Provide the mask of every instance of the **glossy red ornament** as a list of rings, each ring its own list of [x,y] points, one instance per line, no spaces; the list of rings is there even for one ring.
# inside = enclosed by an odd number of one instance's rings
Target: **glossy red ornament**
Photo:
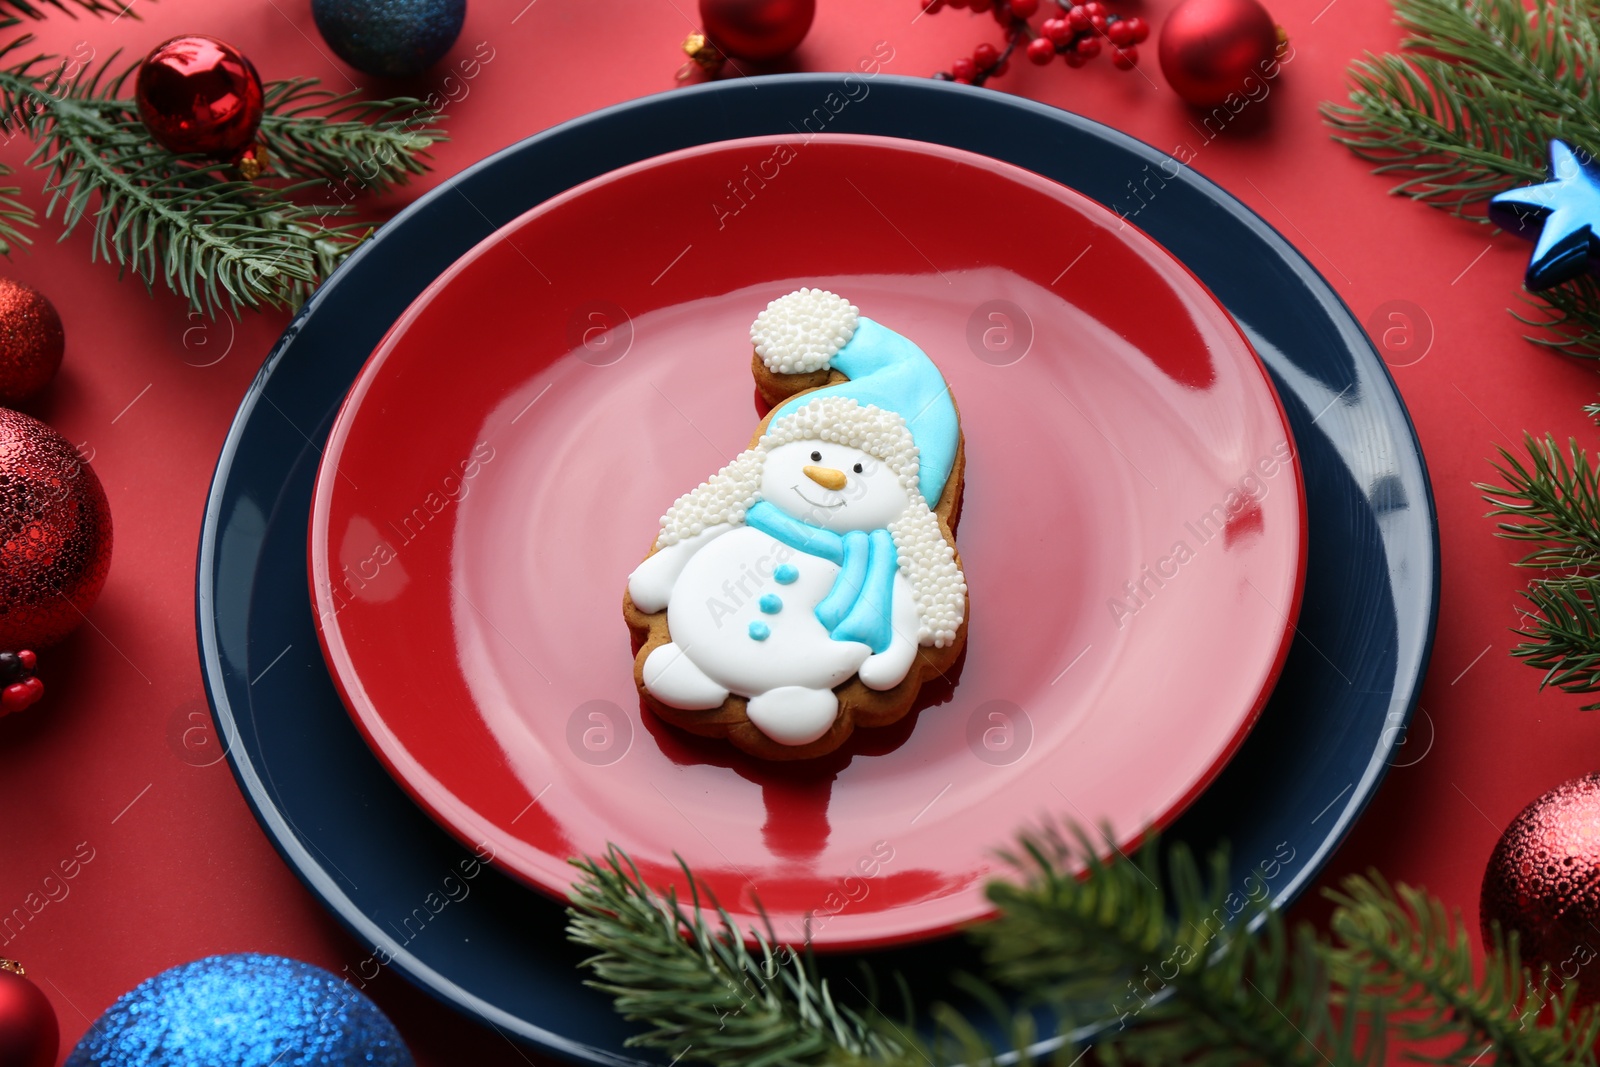
[[[54,1067],[59,1046],[59,1026],[53,1007],[43,993],[21,973],[21,968],[8,961],[0,960],[0,1067]]]
[[[1272,16],[1257,0],[1184,0],[1168,16],[1161,30],[1157,54],[1162,72],[1177,95],[1193,105],[1208,107],[1223,104],[1232,95],[1244,96],[1255,80],[1264,82],[1275,75],[1280,35]]]
[[[1595,932],[1600,926],[1600,773],[1569,781],[1542,795],[1521,812],[1502,835],[1491,856],[1483,880],[1480,901],[1480,924],[1485,943],[1489,943],[1491,922],[1498,921],[1504,933],[1518,932],[1523,962],[1535,968],[1548,963],[1556,982],[1579,981],[1581,1003],[1600,1002],[1600,936]]]
[[[251,62],[238,49],[218,39],[200,34],[174,38],[156,47],[141,64],[136,81],[136,97],[140,115],[156,141],[177,154],[205,154],[220,160],[232,160],[252,146],[263,114],[263,91],[260,77]]]
[[[704,32],[722,53],[733,58],[754,61],[772,60],[783,56],[794,50],[807,34],[815,16],[815,0],[700,0],[699,9]]]
[[[65,344],[62,323],[54,307],[41,293],[29,286],[9,279],[0,278],[0,405],[18,405],[35,396],[52,380],[61,363]]]
[[[112,542],[111,514],[101,482],[64,437],[40,420],[0,407],[0,649],[39,648],[58,642],[74,630],[98,597],[109,570]]]

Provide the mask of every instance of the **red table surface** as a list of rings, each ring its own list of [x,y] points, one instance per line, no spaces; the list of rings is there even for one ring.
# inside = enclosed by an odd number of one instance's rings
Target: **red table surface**
[[[47,704],[0,723],[0,914],[22,904],[84,842],[94,859],[18,932],[0,932],[0,955],[22,959],[60,1014],[64,1054],[114,998],[159,970],[213,953],[258,951],[298,957],[337,972],[367,955],[296,881],[255,823],[224,763],[198,769],[182,759],[172,739],[203,701],[194,627],[194,562],[202,508],[216,457],[239,400],[288,316],[278,312],[210,323],[89,257],[89,226],[59,245],[47,221],[36,246],[0,269],[43,290],[59,308],[69,338],[66,365],[47,396],[29,409],[90,452],[116,518],[115,561],[89,625],[46,656]],[[1384,0],[1276,0],[1295,53],[1266,99],[1214,140],[1163,83],[1150,41],[1140,72],[1116,72],[1103,57],[1082,71],[1017,63],[1000,82],[1005,90],[1076,110],[1179,155],[1260,213],[1308,256],[1363,321],[1387,301],[1412,301],[1435,335],[1427,357],[1395,370],[1431,469],[1441,523],[1444,588],[1433,664],[1405,753],[1321,882],[1376,865],[1391,878],[1425,884],[1475,924],[1481,872],[1499,832],[1527,802],[1559,782],[1596,769],[1594,720],[1578,711],[1580,698],[1537,690],[1538,674],[1510,659],[1522,577],[1509,566],[1517,548],[1494,537],[1474,482],[1489,475],[1485,458],[1529,429],[1594,439],[1580,408],[1599,391],[1591,368],[1529,346],[1510,315],[1529,245],[1400,199],[1328,135],[1316,112],[1321,100],[1343,98],[1346,63],[1368,50],[1390,50],[1400,37]],[[495,150],[568,118],[632,97],[671,89],[695,6],[688,0],[601,4],[578,0],[473,0],[460,41],[429,78],[401,87],[418,94],[437,88],[462,57],[493,54],[453,106],[432,174],[385,206],[391,208]],[[138,20],[53,17],[35,28],[45,50],[139,54],[178,32],[211,32],[243,47],[267,79],[312,75],[333,87],[395,91],[336,62],[314,28],[307,0],[136,0]],[[882,40],[894,51],[887,72],[923,76],[999,35],[992,18],[955,10],[917,18],[914,0],[821,0],[816,23],[792,66],[817,71],[851,69]],[[520,1064],[537,1060],[387,973],[367,989],[398,1024],[420,1064]],[[952,205],[974,227],[1028,226],[999,203]],[[1135,0],[1126,6],[1159,27],[1171,0]],[[21,168],[30,146],[14,137],[0,160]],[[27,201],[42,205],[39,174],[18,175]],[[1314,920],[1326,913],[1313,894],[1296,912]]]

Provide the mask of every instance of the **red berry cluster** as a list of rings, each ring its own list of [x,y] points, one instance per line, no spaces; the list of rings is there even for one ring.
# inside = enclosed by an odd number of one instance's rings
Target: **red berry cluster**
[[[0,652],[0,717],[21,711],[37,702],[44,694],[43,682],[33,674],[37,664],[36,654],[28,649],[15,652],[8,651]]]
[[[1149,36],[1149,28],[1143,17],[1112,14],[1100,0],[1075,3],[1071,0],[1051,0],[1060,14],[1044,19],[1037,29],[1028,21],[1041,10],[1041,0],[916,0],[924,13],[931,14],[945,8],[964,8],[977,13],[990,12],[1007,33],[1004,48],[986,42],[978,45],[971,56],[956,59],[949,70],[936,73],[934,78],[981,86],[990,78],[1005,74],[1011,57],[1020,46],[1033,64],[1046,66],[1058,53],[1069,67],[1081,67],[1108,47],[1113,64],[1121,70],[1132,70],[1138,61],[1137,45]]]

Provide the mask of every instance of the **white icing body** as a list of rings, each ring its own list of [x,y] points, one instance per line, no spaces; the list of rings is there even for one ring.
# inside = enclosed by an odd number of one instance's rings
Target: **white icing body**
[[[628,583],[634,605],[649,613],[666,609],[672,641],[652,651],[643,668],[645,688],[664,704],[688,710],[717,707],[732,693],[749,698],[749,718],[764,733],[783,744],[804,745],[826,734],[838,712],[832,689],[858,674],[867,687],[884,691],[902,682],[914,661],[921,627],[917,597],[902,567],[895,575],[891,598],[891,641],[881,654],[862,642],[834,640],[813,611],[832,589],[841,567],[828,559],[796,549],[756,528],[723,522],[663,546],[635,570]],[[901,476],[865,451],[835,442],[793,441],[770,450],[758,475],[763,498],[793,518],[838,533],[886,528],[912,503]],[[845,484],[833,490],[817,482],[809,469],[830,480],[842,475]],[[762,611],[762,597],[777,597],[782,603],[777,612]],[[784,565],[796,571],[792,582],[780,582],[774,574]],[[761,641],[750,636],[753,622],[769,630]]]
[[[753,699],[783,688],[808,690],[817,696],[790,695],[777,710],[751,703],[750,716],[760,730],[783,744],[804,744],[817,739],[830,728],[838,708],[830,690],[859,673],[869,688],[889,689],[904,679],[916,656],[917,614],[911,588],[903,575],[896,574],[893,596],[893,637],[886,651],[875,656],[865,643],[834,640],[816,617],[813,609],[829,594],[840,568],[832,562],[794,549],[756,529],[738,526],[697,544],[672,586],[667,602],[668,625],[674,641],[653,651],[644,669],[646,688],[667,705],[689,709],[716,707],[731,693]],[[794,582],[783,586],[770,575],[785,561],[799,572]],[[781,598],[783,607],[774,615],[761,612],[760,597],[771,594]],[[759,642],[748,635],[751,622],[767,625],[770,635]]]

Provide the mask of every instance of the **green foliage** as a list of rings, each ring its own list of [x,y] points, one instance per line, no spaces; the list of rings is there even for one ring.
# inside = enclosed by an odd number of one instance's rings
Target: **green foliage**
[[[20,24],[23,19],[43,19],[48,13],[47,8],[75,17],[78,10],[98,16],[109,15],[120,17],[124,15],[137,19],[137,15],[132,9],[138,0],[127,0],[123,4],[109,0],[27,0],[0,0],[0,30]]]
[[[1504,484],[1477,484],[1490,506],[1489,516],[1497,519],[1498,536],[1531,546],[1515,565],[1540,572],[1522,593],[1532,606],[1521,631],[1525,638],[1512,649],[1512,655],[1545,672],[1541,683],[1577,693],[1600,692],[1600,472],[1574,438],[1563,449],[1551,434],[1541,439],[1525,434],[1525,459],[1502,448],[1495,469]],[[1585,711],[1600,708],[1598,703],[1585,706]]]
[[[574,941],[597,951],[582,964],[597,977],[589,983],[614,997],[619,1013],[649,1027],[629,1044],[679,1051],[700,1062],[755,1067],[787,1067],[827,1062],[883,1062],[897,1050],[856,1012],[836,1002],[828,983],[818,979],[809,956],[773,946],[768,933],[753,932],[754,950],[748,948],[724,910],[715,907],[716,925],[707,922],[697,890],[688,910],[672,895],[663,897],[649,890],[629,859],[613,847],[602,861],[573,861],[583,875],[574,888],[567,935]]]
[[[1169,1067],[1359,1067],[1385,1063],[1391,1039],[1406,1043],[1405,1058],[1450,1067],[1593,1067],[1600,1016],[1573,1008],[1575,985],[1553,990],[1550,974],[1531,975],[1497,931],[1479,970],[1474,968],[1470,935],[1461,920],[1419,889],[1391,886],[1379,876],[1347,878],[1335,894],[1330,938],[1303,926],[1291,932],[1266,900],[1265,877],[1230,887],[1226,854],[1213,854],[1203,872],[1184,847],[1145,846],[1134,859],[1118,853],[1104,860],[1081,832],[1049,829],[1024,834],[1009,859],[1014,876],[988,886],[1000,916],[970,929],[982,952],[986,975],[956,979],[1007,1036],[1001,1048],[949,1003],[932,1006],[925,1034],[877,1007],[868,977],[848,1005],[835,998],[810,957],[772,947],[770,933],[747,931],[750,949],[721,908],[709,922],[696,899],[688,910],[649,889],[624,855],[612,848],[603,862],[581,861],[568,935],[597,953],[584,963],[624,1016],[649,1027],[631,1041],[682,1060],[716,1064],[946,1065],[984,1063],[1007,1051],[1020,1063],[1076,1064],[1082,1051],[1059,1039],[1031,1049],[1039,1039],[1099,1023],[1095,1054],[1100,1063]]]
[[[1497,926],[1481,974],[1475,973],[1471,948],[1474,939],[1458,915],[1451,916],[1441,902],[1410,886],[1393,887],[1375,874],[1370,878],[1349,878],[1330,896],[1337,905],[1330,924],[1335,943],[1328,951],[1329,970],[1336,976],[1340,1003],[1361,1013],[1382,1012],[1398,1038],[1431,1048],[1427,1062],[1456,1067],[1485,1063],[1526,1065],[1561,1064],[1590,1067],[1595,1064],[1594,1043],[1600,1036],[1600,1020],[1593,1011],[1577,1013],[1572,1006],[1577,987],[1570,982],[1552,994],[1550,974],[1533,975],[1521,964],[1514,937],[1508,945]]]
[[[1335,138],[1375,165],[1375,172],[1399,178],[1392,191],[1483,222],[1483,202],[1509,187],[1545,180],[1548,142],[1557,137],[1592,155],[1600,150],[1600,103],[1592,75],[1600,64],[1600,2],[1591,0],[1394,0],[1397,17],[1405,32],[1401,54],[1371,55],[1351,65],[1349,105],[1326,104],[1322,110]],[[1600,289],[1588,278],[1528,298],[1534,308],[1519,319],[1542,330],[1534,339],[1586,357],[1600,355]]]
[[[64,239],[86,222],[92,226],[91,255],[133,271],[151,286],[160,281],[212,316],[222,308],[296,307],[370,232],[371,225],[353,220],[356,190],[382,191],[422,171],[426,148],[444,137],[435,124],[439,116],[410,99],[363,103],[317,89],[311,80],[274,83],[267,88],[268,113],[260,132],[272,166],[290,182],[241,181],[227,168],[200,157],[178,156],[152,142],[125,90],[136,63],[115,70],[116,55],[95,68],[79,67],[49,55],[22,56],[28,37],[0,46],[0,132],[25,135],[37,143],[29,162],[45,173],[46,217],[60,213]],[[14,200],[0,199],[0,244],[25,240],[18,227],[31,223],[31,212]],[[307,200],[317,194],[334,194],[333,203]]]

